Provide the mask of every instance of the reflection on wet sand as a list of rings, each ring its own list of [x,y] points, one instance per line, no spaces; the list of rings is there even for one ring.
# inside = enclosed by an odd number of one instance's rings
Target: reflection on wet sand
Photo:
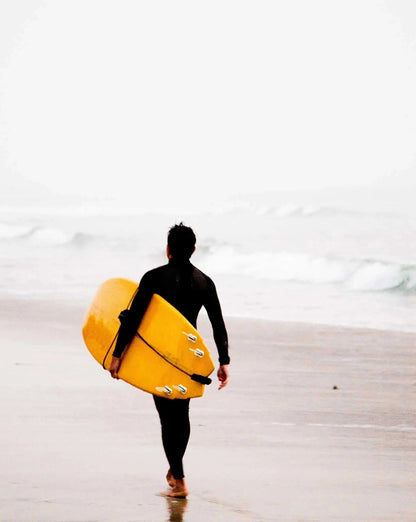
[[[183,522],[183,516],[186,510],[187,504],[187,499],[182,499],[166,497],[168,513],[168,518],[166,519],[170,522]]]

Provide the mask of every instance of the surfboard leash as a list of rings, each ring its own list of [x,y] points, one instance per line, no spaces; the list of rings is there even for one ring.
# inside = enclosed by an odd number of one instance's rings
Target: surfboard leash
[[[139,332],[136,332],[136,336],[141,339],[144,343],[165,361],[176,369],[187,375],[192,380],[201,384],[205,384],[207,385],[211,384],[212,380],[211,378],[195,373],[191,373],[182,367],[181,367],[174,363],[168,358],[162,354],[145,339],[141,336]]]
[[[105,369],[106,369],[105,366],[106,360],[117,338],[119,333],[120,328],[119,327],[107,351],[105,355],[102,363],[102,367]]]

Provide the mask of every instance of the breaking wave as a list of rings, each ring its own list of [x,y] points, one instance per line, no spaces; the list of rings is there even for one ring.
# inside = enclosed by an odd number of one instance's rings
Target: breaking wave
[[[403,265],[375,260],[362,260],[312,256],[304,253],[280,252],[239,253],[233,248],[229,246],[218,246],[206,252],[204,261],[206,269],[214,273],[225,274],[237,274],[279,281],[290,281],[315,284],[340,284],[352,290],[371,291],[381,291],[397,289],[404,291],[416,291],[416,265]]]
[[[22,238],[28,236],[34,229],[34,227],[27,226],[21,225],[15,225],[4,223],[0,223],[0,240],[6,240]]]
[[[416,293],[416,264],[402,264],[383,260],[375,255],[375,259],[359,259],[344,257],[342,252],[337,256],[316,255],[283,249],[278,251],[268,250],[265,241],[253,245],[253,251],[245,251],[226,242],[208,237],[197,250],[199,256],[198,265],[209,274],[237,275],[273,281],[294,282],[309,284],[329,284],[338,285],[346,289],[361,291],[390,291],[395,290],[405,293]],[[127,252],[133,258],[144,260],[143,266],[150,266],[154,264],[155,253],[152,249],[153,234],[150,232],[138,241],[134,226],[123,235],[116,226],[107,231],[104,237],[102,230],[94,234],[85,233],[80,225],[77,230],[71,231],[52,225],[43,226],[27,224],[0,222],[0,242],[20,246],[36,247],[39,253],[43,248],[49,253],[52,248],[95,249],[101,253],[104,247],[106,257],[111,256],[113,250],[116,256],[120,251]],[[301,207],[285,208],[279,207],[280,215],[299,213],[303,215],[325,212],[329,209]],[[403,259],[413,259],[408,255]],[[146,249],[141,248],[146,243]],[[103,263],[107,262],[104,256]]]
[[[80,232],[71,233],[58,228],[50,227],[29,226],[12,224],[0,223],[0,241],[23,241],[33,246],[48,246],[52,247],[72,244],[82,246],[89,242],[93,237]]]

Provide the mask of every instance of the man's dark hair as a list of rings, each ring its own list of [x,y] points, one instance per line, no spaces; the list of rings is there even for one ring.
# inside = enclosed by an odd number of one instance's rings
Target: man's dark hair
[[[177,225],[172,226],[168,233],[168,244],[170,252],[173,258],[178,259],[189,259],[194,251],[196,242],[196,237],[192,229],[186,226],[182,222]]]

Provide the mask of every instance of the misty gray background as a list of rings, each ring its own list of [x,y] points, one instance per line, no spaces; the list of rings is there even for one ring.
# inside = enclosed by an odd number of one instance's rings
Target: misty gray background
[[[199,188],[198,197],[210,199],[221,195],[291,189],[356,186],[414,186],[416,129],[416,9],[413,1],[373,0],[331,1],[265,1],[157,2],[78,0],[3,0],[0,5],[0,169],[2,198],[46,195],[77,195],[125,199],[126,194],[145,199],[157,193],[159,201],[175,201],[185,206]]]

